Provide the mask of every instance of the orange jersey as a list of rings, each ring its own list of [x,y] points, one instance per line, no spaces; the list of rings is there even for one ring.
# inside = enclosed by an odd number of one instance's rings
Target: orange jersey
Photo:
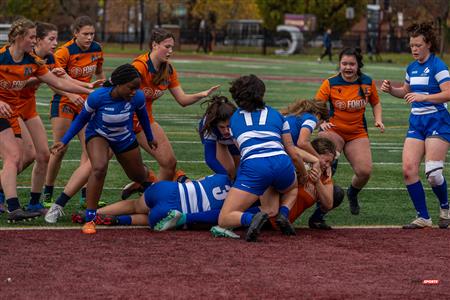
[[[150,58],[150,52],[136,57],[132,64],[138,71],[141,77],[141,83],[140,87],[143,91],[145,95],[146,101],[146,106],[149,117],[151,122],[154,122],[152,111],[152,103],[157,99],[163,95],[165,90],[174,88],[180,85],[178,80],[176,71],[171,64],[169,67],[169,77],[167,81],[162,81],[159,85],[155,85],[152,81],[157,71],[156,70]],[[137,118],[135,114],[135,121],[137,121]]]
[[[32,118],[32,117],[37,116],[36,105],[36,92],[39,87],[39,84],[29,87],[23,89],[20,94],[19,113],[20,117],[25,121]],[[58,67],[53,54],[49,54],[49,55],[42,59],[32,53],[31,55],[36,57],[36,59],[41,60],[51,72],[52,68]]]
[[[55,53],[55,58],[56,64],[65,70],[68,75],[77,80],[85,82],[90,82],[93,76],[97,71],[97,69],[102,69],[103,63],[103,52],[100,44],[94,41],[87,50],[82,50],[76,43],[74,38],[58,49]],[[61,107],[66,105],[76,113],[80,112],[82,107],[78,107],[71,102],[67,97],[55,94],[52,101],[56,102],[54,105],[52,102],[52,112],[56,106]],[[80,95],[86,100],[87,95]]]
[[[31,77],[42,76],[46,74],[48,70],[45,64],[39,62],[36,58],[26,52],[21,62],[14,62],[10,53],[8,46],[0,49],[0,100],[5,102],[10,105],[12,110],[16,112],[17,107],[20,103],[20,95],[27,82]]]
[[[366,106],[369,102],[373,106],[379,103],[379,99],[376,87],[374,81],[369,77],[363,74],[356,82],[348,82],[344,80],[340,74],[338,74],[324,81],[321,86],[315,97],[318,101],[329,101],[330,105],[330,122],[336,126],[337,131],[349,135],[367,131],[366,121],[364,115]]]

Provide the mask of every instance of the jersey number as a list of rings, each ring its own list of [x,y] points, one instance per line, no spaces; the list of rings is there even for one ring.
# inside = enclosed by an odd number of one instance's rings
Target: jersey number
[[[240,111],[240,113],[244,115],[244,119],[247,126],[253,126],[252,116],[250,112],[244,111]],[[268,111],[267,108],[264,108],[264,110],[261,110],[260,115],[259,121],[258,125],[264,125],[266,124]]]

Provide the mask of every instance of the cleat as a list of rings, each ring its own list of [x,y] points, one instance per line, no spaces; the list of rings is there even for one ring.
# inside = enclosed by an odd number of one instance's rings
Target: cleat
[[[81,209],[85,209],[87,208],[86,199],[84,198],[80,198],[79,204],[79,208]],[[97,205],[100,208],[105,206],[108,204],[104,201],[102,201],[100,200]]]
[[[84,224],[82,228],[82,233],[87,234],[95,234],[96,232],[96,225],[94,221],[89,221]]]
[[[102,225],[111,226],[118,225],[118,220],[116,216],[110,215],[101,214],[97,214],[96,216],[95,223],[97,225]]]
[[[283,215],[279,213],[277,216],[275,221],[281,232],[285,235],[289,236],[296,235],[296,233],[295,229],[291,223],[290,222],[288,218],[287,218]]]
[[[328,225],[325,221],[326,220],[315,220],[311,218],[309,218],[308,224],[310,229],[327,230],[331,230],[332,228],[332,227]]]
[[[86,223],[85,222],[85,213],[81,211],[78,212],[71,215],[73,216],[71,218],[73,223],[82,224]]]
[[[164,231],[176,228],[178,222],[181,218],[183,214],[180,211],[176,210],[171,210],[166,217],[162,219],[154,226],[154,230],[157,231]]]
[[[355,215],[359,215],[360,211],[360,207],[358,202],[358,198],[356,197],[351,197],[350,198],[349,193],[347,188],[347,197],[349,201],[349,205],[351,214]]]
[[[47,214],[48,209],[44,207],[45,206],[41,203],[40,203],[33,205],[29,204],[25,206],[27,207],[23,210],[30,212],[38,212],[43,216]]]
[[[57,222],[58,218],[65,215],[63,208],[63,207],[58,204],[54,203],[52,205],[45,215],[45,217],[44,218],[47,223],[51,223],[53,224]]]
[[[53,195],[49,193],[44,193],[43,196],[44,200],[43,201],[43,206],[46,208],[51,208],[52,204],[54,203],[53,199]]]
[[[421,217],[418,217],[409,224],[404,225],[402,228],[405,229],[418,229],[431,228],[432,226],[432,221],[430,217],[430,219],[426,219]]]
[[[257,212],[259,213],[255,214],[249,227],[246,234],[246,241],[251,242],[256,242],[259,235],[261,229],[268,219],[268,214],[263,212]]]
[[[448,228],[450,224],[450,218],[449,209],[442,209],[441,207],[440,212],[440,216],[438,224],[439,228],[444,229]]]
[[[21,208],[20,208],[8,213],[8,217],[7,219],[8,223],[14,223],[18,221],[21,221],[31,219],[29,220],[34,219],[40,216],[41,214],[38,212],[29,212],[25,211]]]
[[[222,237],[236,239],[240,239],[240,236],[235,233],[230,229],[223,228],[217,225],[218,226],[213,226],[210,230],[210,231],[214,238],[215,237]]]
[[[128,199],[132,194],[137,193],[143,193],[144,191],[144,190],[143,186],[139,183],[135,182],[132,182],[128,184],[122,189],[121,198],[123,200]]]

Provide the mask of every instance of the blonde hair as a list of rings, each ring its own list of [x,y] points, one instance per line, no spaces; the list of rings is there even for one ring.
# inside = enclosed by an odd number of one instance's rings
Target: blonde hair
[[[288,107],[280,110],[283,115],[298,115],[302,113],[308,112],[309,113],[318,115],[321,120],[329,120],[329,111],[326,102],[317,101],[317,100],[302,99],[296,101],[288,106]]]
[[[20,18],[18,19],[12,23],[11,28],[8,34],[8,40],[10,44],[14,43],[18,37],[22,37],[26,35],[29,29],[32,29],[36,27],[35,23],[28,19],[24,18]]]

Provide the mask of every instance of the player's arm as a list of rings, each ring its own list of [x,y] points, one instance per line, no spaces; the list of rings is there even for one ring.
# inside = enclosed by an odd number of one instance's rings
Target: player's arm
[[[390,81],[388,80],[383,80],[381,87],[381,90],[384,92],[388,93],[393,96],[399,98],[404,98],[406,94],[410,93],[410,85],[407,83],[405,81],[401,87],[394,87],[392,86]]]
[[[317,192],[318,200],[321,206],[321,208],[327,211],[331,210],[333,207],[333,183],[331,179],[330,177],[326,182],[325,185],[320,179],[315,182],[315,187]],[[331,175],[331,171],[330,169],[330,173]]]
[[[310,140],[312,132],[311,128],[305,127],[301,127],[299,137],[297,141],[297,147],[304,150],[309,153],[317,157],[319,157],[319,155],[312,146]]]
[[[449,101],[450,99],[450,81],[442,82],[439,86],[441,91],[440,93],[432,94],[424,94],[410,93],[406,94],[404,98],[408,102],[406,103],[419,102],[429,102],[437,104],[441,103],[445,103]]]
[[[183,107],[193,104],[202,99],[209,96],[210,95],[220,87],[220,85],[217,85],[212,87],[207,90],[198,93],[192,94],[186,94],[180,85],[177,86],[169,89],[175,100]]]
[[[283,132],[282,137],[283,144],[287,153],[291,158],[293,162],[297,172],[299,182],[303,183],[306,182],[307,178],[308,178],[308,174],[304,165],[303,160],[300,154],[296,151],[296,147],[293,143],[292,138],[290,133],[284,133]]]

